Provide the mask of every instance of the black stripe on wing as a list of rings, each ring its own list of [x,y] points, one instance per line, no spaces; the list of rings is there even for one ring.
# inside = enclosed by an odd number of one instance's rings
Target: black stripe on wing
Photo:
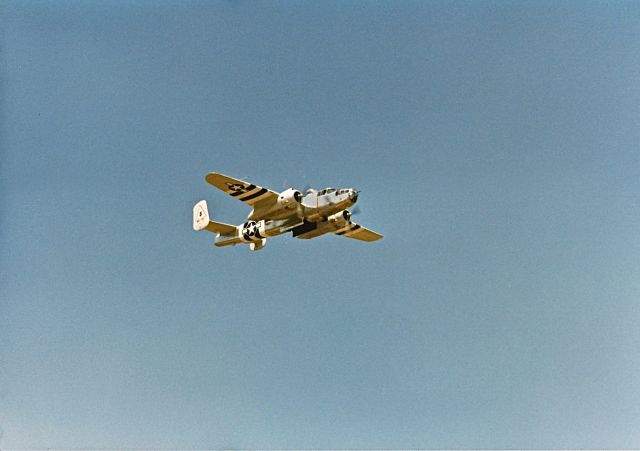
[[[347,233],[355,231],[361,228],[361,226],[356,224],[353,224],[350,228],[339,232],[336,232],[336,235],[343,235]]]
[[[250,194],[245,197],[238,197],[238,199],[244,202],[251,200],[260,196],[268,192],[268,190],[264,188],[261,188],[260,190],[252,194]]]
[[[236,197],[247,194],[250,191],[255,190],[256,186],[252,184],[246,187],[237,188],[233,185],[229,187],[230,189],[229,194],[232,196]]]

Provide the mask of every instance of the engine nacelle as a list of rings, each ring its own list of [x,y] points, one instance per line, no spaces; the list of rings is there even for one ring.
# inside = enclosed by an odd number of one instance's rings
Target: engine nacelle
[[[348,210],[344,210],[334,214],[328,217],[327,220],[334,228],[336,230],[343,228],[350,224],[351,214]]]
[[[262,239],[259,241],[253,242],[249,244],[250,248],[252,251],[256,251],[262,249],[266,244],[267,239]]]
[[[302,193],[292,188],[290,188],[279,194],[277,203],[282,207],[289,209],[296,209],[300,203],[302,198]]]
[[[259,210],[254,209],[249,215],[249,219],[257,219],[268,218],[272,221],[291,217],[295,213],[301,211],[301,206],[302,194],[298,191],[292,188],[289,188],[278,195],[278,196],[275,202],[271,204],[261,206]],[[301,217],[299,213],[296,215]]]

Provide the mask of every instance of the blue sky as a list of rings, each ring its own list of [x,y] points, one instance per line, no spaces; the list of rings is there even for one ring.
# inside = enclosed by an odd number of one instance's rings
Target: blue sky
[[[638,2],[60,2],[5,2],[0,9],[0,108],[0,446],[5,448],[640,448],[640,203],[640,8]],[[245,247],[214,249],[211,235],[191,230],[192,204],[205,198],[216,220],[242,223],[249,209],[206,184],[203,175],[214,170],[277,190],[290,186],[354,186],[361,190],[359,222],[386,235],[372,245],[328,235],[308,242],[279,237],[254,254]]]

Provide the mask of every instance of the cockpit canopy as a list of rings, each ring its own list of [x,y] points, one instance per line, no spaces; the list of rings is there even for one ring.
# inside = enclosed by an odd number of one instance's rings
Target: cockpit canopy
[[[318,192],[318,195],[322,195],[337,191],[333,188],[326,188]]]
[[[349,188],[339,189],[332,188],[328,187],[316,192],[317,196],[321,196],[326,194],[335,193],[335,195],[338,195],[352,192],[353,190]],[[315,192],[314,190],[308,190],[307,193],[311,192]]]

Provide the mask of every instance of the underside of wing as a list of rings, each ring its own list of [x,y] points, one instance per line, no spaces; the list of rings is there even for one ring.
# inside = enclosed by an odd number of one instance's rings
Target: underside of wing
[[[354,223],[350,223],[348,226],[333,233],[338,235],[359,240],[364,241],[375,241],[383,238],[383,235],[368,229],[364,227]]]
[[[276,202],[278,197],[278,193],[256,185],[218,173],[209,173],[205,178],[208,183],[232,196],[250,206],[256,208],[262,208],[262,206],[268,205]]]

